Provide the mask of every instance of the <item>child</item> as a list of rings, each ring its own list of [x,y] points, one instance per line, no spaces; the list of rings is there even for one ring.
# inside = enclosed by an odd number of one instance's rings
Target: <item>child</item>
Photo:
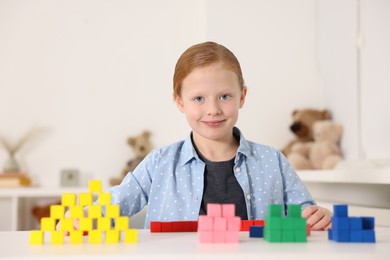
[[[236,207],[236,214],[243,219],[264,219],[267,214],[267,207],[270,203],[291,204],[301,204],[303,209],[302,216],[305,217],[313,230],[328,230],[331,224],[331,212],[327,209],[316,206],[310,194],[284,156],[276,149],[246,140],[239,129],[235,127],[239,110],[244,105],[247,92],[238,60],[233,53],[223,46],[212,42],[205,42],[191,47],[182,54],[175,66],[173,98],[179,110],[185,115],[192,132],[186,139],[153,151],[146,157],[132,173],[128,173],[120,185],[111,188],[112,203],[120,205],[121,216],[132,216],[148,205],[145,228],[149,228],[150,221],[197,220],[199,214],[206,214],[207,203],[234,203]],[[79,227],[76,221],[75,228]]]

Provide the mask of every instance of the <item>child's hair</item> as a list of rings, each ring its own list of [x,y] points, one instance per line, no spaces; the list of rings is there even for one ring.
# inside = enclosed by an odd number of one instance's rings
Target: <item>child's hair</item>
[[[240,65],[238,60],[234,54],[230,50],[223,46],[214,42],[204,42],[190,47],[181,55],[176,64],[173,80],[173,94],[174,98],[181,96],[181,89],[183,80],[196,68],[203,67],[215,63],[221,62],[227,69],[232,71],[237,75],[241,89],[245,88],[244,87],[244,81]]]

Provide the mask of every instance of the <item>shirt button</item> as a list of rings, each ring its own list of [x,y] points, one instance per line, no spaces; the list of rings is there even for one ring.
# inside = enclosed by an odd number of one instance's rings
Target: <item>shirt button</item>
[[[237,172],[235,173],[240,173],[241,171],[241,170],[238,166],[235,171]]]
[[[250,200],[251,199],[251,195],[249,194],[246,195],[247,200]]]

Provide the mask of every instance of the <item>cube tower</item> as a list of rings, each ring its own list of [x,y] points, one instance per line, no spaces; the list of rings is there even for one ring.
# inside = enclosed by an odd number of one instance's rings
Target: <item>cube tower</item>
[[[106,192],[102,192],[102,184],[100,180],[89,180],[89,193],[80,193],[77,202],[77,196],[73,193],[66,193],[62,194],[61,205],[52,205],[50,208],[50,217],[42,218],[40,230],[36,230],[30,231],[30,244],[44,244],[45,233],[50,233],[51,244],[65,244],[65,232],[69,233],[69,240],[71,244],[79,244],[83,243],[83,235],[88,233],[88,243],[93,244],[99,244],[103,242],[108,243],[118,243],[122,237],[125,242],[132,243],[137,242],[138,238],[137,229],[129,229],[129,217],[120,217],[120,210],[119,205],[111,205],[111,194]],[[79,221],[79,229],[75,231],[73,224],[75,219]],[[56,222],[61,221],[61,230],[56,230]],[[93,199],[96,195],[98,199],[98,203],[94,206]],[[105,210],[105,216],[101,213]],[[65,215],[66,211],[70,212]]]
[[[328,239],[337,242],[357,242],[374,243],[376,242],[375,235],[375,221],[374,217],[348,217],[348,205],[334,205],[334,214],[332,218],[332,228],[328,232]]]
[[[200,215],[198,219],[198,241],[201,243],[239,243],[239,234],[241,223],[241,218],[235,215],[235,204],[207,204],[207,215]]]
[[[287,205],[287,216],[284,216],[283,211],[283,204],[269,204],[268,207],[268,214],[265,220],[264,239],[269,242],[307,242],[307,232],[306,219],[301,217],[301,206],[297,204],[291,204]]]

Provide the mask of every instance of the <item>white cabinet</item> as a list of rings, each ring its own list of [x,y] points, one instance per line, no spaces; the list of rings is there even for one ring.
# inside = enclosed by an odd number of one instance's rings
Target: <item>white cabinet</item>
[[[390,167],[376,168],[363,168],[351,168],[347,170],[325,170],[303,171],[298,171],[298,174],[309,190],[319,205],[331,209],[334,204],[348,204],[349,208],[350,216],[374,216],[378,225],[383,226],[390,226]]]
[[[78,194],[82,192],[89,192],[87,187],[72,188],[46,187],[28,187],[26,188],[0,188],[0,214],[1,218],[0,225],[0,231],[6,231],[29,230],[37,227],[37,223],[33,218],[31,211],[34,205],[52,203],[60,201],[63,193],[74,193]]]
[[[39,224],[33,217],[31,212],[34,205],[45,205],[52,203],[60,202],[63,193],[74,193],[78,196],[81,192],[89,192],[87,187],[66,188],[54,187],[30,187],[26,188],[0,188],[0,231],[15,231],[36,229],[39,228]],[[130,218],[130,226],[133,228],[143,229],[147,210],[147,206],[145,208],[135,215]]]

